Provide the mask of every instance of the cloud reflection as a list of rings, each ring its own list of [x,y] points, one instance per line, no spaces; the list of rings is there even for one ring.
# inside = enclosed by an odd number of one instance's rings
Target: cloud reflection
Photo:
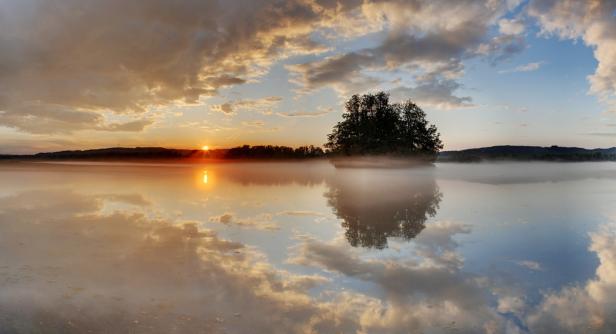
[[[447,198],[447,220],[432,216],[438,209],[442,196],[431,171],[336,171],[323,164],[276,164],[240,164],[232,166],[207,166],[215,178],[209,185],[207,206],[182,205],[186,199],[201,198],[205,192],[199,191],[202,168],[168,167],[101,167],[53,166],[30,166],[18,173],[16,165],[4,173],[0,209],[0,332],[20,332],[251,333],[544,333],[610,332],[616,325],[615,287],[616,227],[608,224],[590,234],[590,249],[600,262],[593,276],[564,286],[544,284],[553,290],[535,291],[543,276],[556,276],[555,264],[545,257],[506,257],[502,262],[525,274],[521,278],[492,268],[477,270],[477,262],[485,260],[471,250],[474,246],[480,253],[501,251],[491,243],[493,234],[481,234],[483,227],[472,220],[487,212],[468,217],[450,210],[459,190],[473,201],[501,194],[491,185],[488,193],[471,193],[467,183],[437,180]],[[41,189],[11,182],[27,174]],[[405,234],[404,224],[417,224],[419,233]],[[136,193],[116,192],[111,179]],[[528,195],[529,186],[516,187],[516,196]],[[513,187],[506,187],[502,201],[510,201]],[[244,206],[254,199],[264,202],[263,206]],[[393,249],[376,252],[377,245],[389,245]],[[467,209],[469,201],[460,201],[455,208]],[[57,185],[59,170],[66,184]],[[358,243],[349,242],[348,233],[355,237]],[[339,219],[332,222],[330,208]],[[320,224],[314,224],[313,218],[324,218]],[[64,190],[70,186],[83,191]],[[538,244],[527,244],[534,251]],[[490,223],[490,229],[501,228]]]
[[[343,332],[353,331],[353,323],[344,316],[311,299],[306,290],[325,281],[322,277],[295,275],[272,268],[258,252],[239,243],[221,239],[215,232],[199,229],[195,223],[173,223],[168,221],[147,219],[143,214],[125,211],[102,214],[101,209],[107,199],[64,191],[30,191],[0,199],[0,264],[0,311],[0,327],[7,332],[116,332],[153,333],[185,332],[278,333]]]
[[[613,333],[616,326],[616,269],[616,224],[612,223],[603,226],[597,231],[590,234],[591,241],[590,250],[595,252],[600,262],[594,278],[582,284],[568,286],[559,291],[545,293],[543,300],[537,308],[531,311],[528,319],[530,327],[533,333],[580,333],[584,332],[601,333]]]

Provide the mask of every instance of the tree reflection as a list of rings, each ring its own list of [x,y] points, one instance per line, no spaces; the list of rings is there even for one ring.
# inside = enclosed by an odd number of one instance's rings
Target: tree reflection
[[[426,220],[435,215],[439,207],[442,196],[431,173],[419,173],[404,171],[376,170],[338,170],[335,176],[328,181],[329,190],[325,195],[334,213],[343,220],[342,225],[345,229],[345,235],[349,243],[354,246],[382,249],[387,247],[389,237],[397,237],[409,240],[417,236],[425,227]]]

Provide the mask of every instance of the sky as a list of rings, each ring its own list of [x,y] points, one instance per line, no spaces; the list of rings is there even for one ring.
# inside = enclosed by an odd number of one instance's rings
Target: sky
[[[438,0],[287,0],[283,1],[235,0],[0,0],[0,153],[20,153],[119,146],[161,146],[175,148],[226,147],[244,144],[322,145],[334,124],[341,119],[345,101],[353,94],[390,92],[392,103],[412,99],[427,112],[429,121],[437,125],[446,150],[506,144],[596,147],[616,147],[616,0]]]

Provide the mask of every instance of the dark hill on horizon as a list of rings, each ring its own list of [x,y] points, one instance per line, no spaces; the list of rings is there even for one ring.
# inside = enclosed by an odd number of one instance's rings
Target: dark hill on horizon
[[[442,162],[467,162],[490,161],[591,161],[616,161],[616,147],[588,149],[576,147],[571,147],[549,146],[551,147],[502,145],[497,146],[467,149],[456,151],[444,151],[440,153],[437,161]]]

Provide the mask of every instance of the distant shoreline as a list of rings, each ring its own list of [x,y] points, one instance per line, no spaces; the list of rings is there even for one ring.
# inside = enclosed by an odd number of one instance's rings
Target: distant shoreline
[[[548,147],[534,146],[524,146],[503,145],[497,146],[468,149],[456,151],[448,151],[440,152],[437,162],[471,162],[494,161],[541,161],[564,162],[603,161],[616,161],[616,147],[608,148],[584,149],[586,148],[552,146]]]
[[[170,149],[159,147],[140,147],[128,148],[120,147],[100,149],[47,152],[28,155],[20,155],[0,154],[0,161],[64,161],[115,162],[180,163],[208,163],[276,161],[298,161],[331,159],[332,157],[318,147],[310,146],[295,148],[283,146],[244,146],[227,149],[204,150]],[[441,163],[455,162],[460,163],[511,161],[528,162],[536,161],[559,162],[616,161],[616,147],[591,149],[554,146],[547,147],[502,145],[453,151],[444,151],[439,153],[436,162]],[[356,158],[351,155],[350,159]]]

